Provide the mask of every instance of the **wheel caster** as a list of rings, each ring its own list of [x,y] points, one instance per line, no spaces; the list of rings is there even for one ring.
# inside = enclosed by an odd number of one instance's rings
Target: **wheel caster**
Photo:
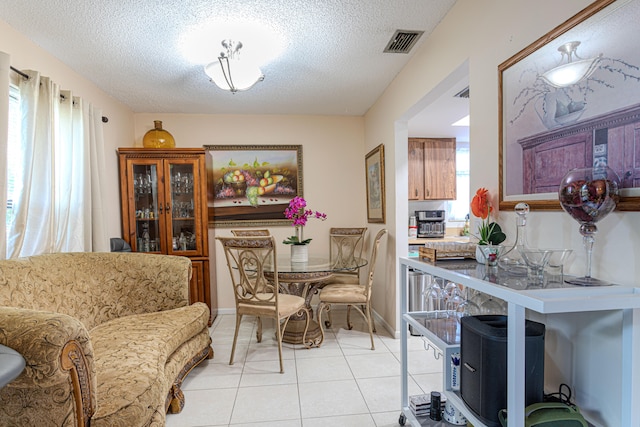
[[[401,414],[399,418],[398,422],[400,426],[404,426],[406,422],[406,416],[403,414]]]

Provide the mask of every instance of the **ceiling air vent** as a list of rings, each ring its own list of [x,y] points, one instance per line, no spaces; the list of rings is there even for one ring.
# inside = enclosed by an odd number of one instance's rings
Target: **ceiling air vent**
[[[454,95],[454,97],[463,98],[469,98],[469,87],[467,87]]]
[[[425,31],[415,31],[397,30],[391,38],[384,50],[385,53],[408,53],[418,40]]]

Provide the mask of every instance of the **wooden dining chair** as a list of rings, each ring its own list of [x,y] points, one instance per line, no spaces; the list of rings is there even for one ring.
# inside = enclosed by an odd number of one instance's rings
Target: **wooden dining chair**
[[[334,227],[330,229],[330,258],[333,265],[337,267],[348,265],[352,265],[352,259],[362,257],[365,237],[367,229],[366,227],[358,228],[338,228]],[[360,283],[360,268],[353,270],[347,270],[334,274],[330,283]]]
[[[232,229],[231,232],[234,236],[241,237],[245,237],[250,236],[248,237],[257,236],[270,236],[270,231],[267,229]]]
[[[284,373],[282,354],[282,336],[290,317],[295,314],[300,315],[306,314],[306,322],[303,334],[303,340],[306,348],[306,333],[308,329],[310,315],[303,297],[280,292],[277,270],[276,258],[276,246],[274,238],[270,236],[255,236],[253,237],[217,237],[223,247],[231,278],[236,305],[236,326],[229,364],[232,365],[241,321],[244,315],[252,315],[258,317],[258,330],[256,335],[258,343],[262,341],[262,318],[274,318],[276,327],[276,334],[280,364],[280,372]]]
[[[323,328],[322,317],[322,312],[325,310],[330,313],[331,306],[336,305],[347,305],[347,321],[348,329],[351,330],[353,326],[350,319],[350,312],[352,307],[358,311],[364,318],[367,322],[371,343],[371,349],[375,350],[373,335],[373,320],[371,312],[371,295],[378,249],[382,238],[387,233],[387,229],[382,229],[377,234],[371,247],[367,280],[365,285],[350,283],[336,283],[327,285],[323,287],[319,294],[319,303],[317,307],[317,321],[321,328]]]

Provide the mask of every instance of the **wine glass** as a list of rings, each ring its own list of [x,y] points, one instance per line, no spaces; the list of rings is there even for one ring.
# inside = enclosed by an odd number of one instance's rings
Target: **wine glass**
[[[570,249],[553,249],[550,254],[547,266],[547,271],[549,274],[549,281],[559,283],[561,284],[564,283],[564,264],[566,260],[573,251]]]
[[[540,249],[533,249],[525,248],[520,250],[522,257],[528,268],[528,279],[530,285],[539,286],[544,286],[544,270],[549,260],[552,250]]]
[[[583,242],[586,252],[586,275],[567,281],[567,283],[586,286],[597,286],[606,285],[610,283],[591,277],[591,263],[593,246],[597,230],[596,223],[614,210],[619,200],[619,193],[620,181],[615,171],[605,165],[599,167],[574,169],[568,172],[562,179],[559,190],[559,200],[562,207],[570,216],[580,223],[580,232],[583,237]]]
[[[503,305],[497,298],[491,295],[487,295],[483,302],[479,306],[481,314],[488,315],[495,315],[506,314],[505,309]]]
[[[461,317],[466,316],[471,316],[480,314],[480,309],[477,303],[473,300],[475,295],[475,291],[467,287],[464,287],[464,293],[463,300],[457,305],[456,310],[456,319],[459,321]]]
[[[454,284],[454,287],[450,291],[446,300],[446,309],[448,314],[454,316],[458,314],[458,309],[459,305],[463,303],[465,299],[462,294],[462,292],[458,286]],[[452,281],[448,283],[453,283]]]
[[[425,291],[425,298],[427,307],[427,311],[438,311],[443,310],[445,297],[444,290],[440,284],[441,278],[434,278],[431,282],[431,286]]]

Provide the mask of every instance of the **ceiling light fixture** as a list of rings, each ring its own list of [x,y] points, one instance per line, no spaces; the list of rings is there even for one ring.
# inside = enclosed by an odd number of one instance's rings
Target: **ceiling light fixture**
[[[589,59],[583,59],[578,56],[576,52],[578,46],[582,42],[578,41],[573,41],[561,45],[558,49],[562,56],[560,62],[561,64],[566,54],[567,58],[567,63],[559,65],[541,75],[543,79],[556,88],[563,88],[577,83],[589,77],[598,67],[602,54]]]
[[[205,66],[205,72],[216,85],[220,88],[234,93],[250,89],[257,83],[264,80],[264,76],[258,66],[249,61],[240,61],[239,52],[242,47],[242,43],[227,39],[222,41],[222,45],[226,51],[221,52],[217,61],[212,62]]]

